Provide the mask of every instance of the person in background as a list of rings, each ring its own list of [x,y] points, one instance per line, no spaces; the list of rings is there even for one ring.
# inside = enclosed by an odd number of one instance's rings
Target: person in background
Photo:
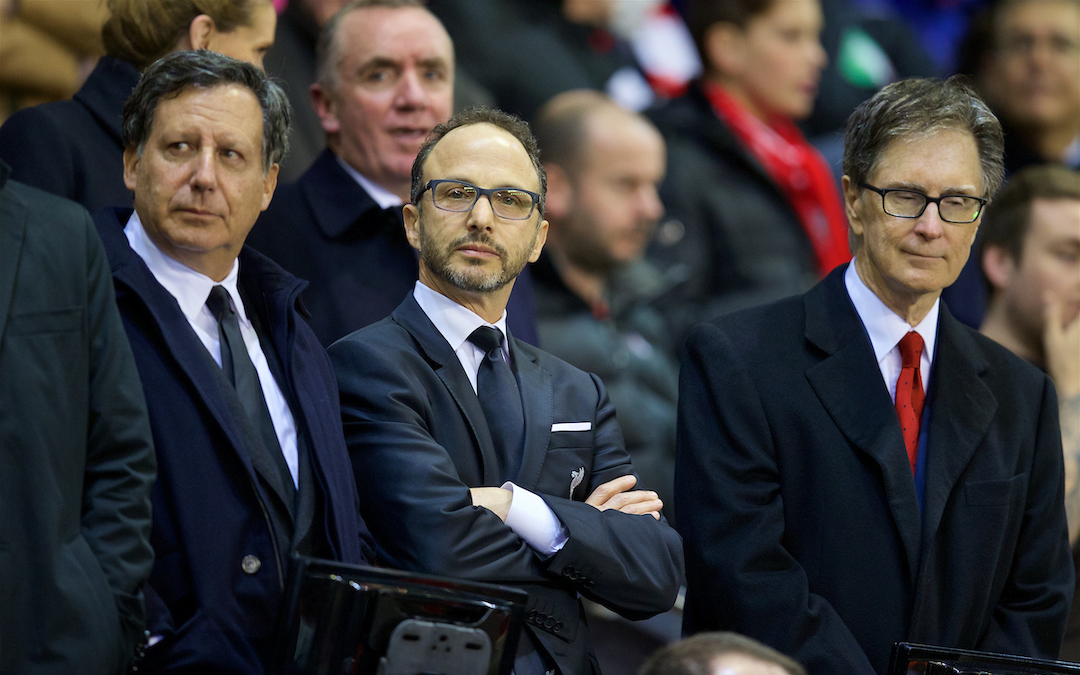
[[[655,305],[668,289],[663,278],[642,256],[664,210],[656,191],[666,169],[663,137],[646,118],[622,108],[605,95],[588,89],[561,94],[541,108],[534,127],[548,179],[546,213],[549,224],[547,245],[533,269],[541,340],[545,350],[602,379],[615,407],[620,413],[620,427],[642,484],[659,493],[671,514],[674,461],[678,366],[666,324]]]
[[[327,147],[298,182],[283,187],[251,236],[250,244],[311,284],[302,297],[311,314],[311,325],[324,345],[389,315],[410,291],[417,275],[417,258],[403,231],[401,210],[409,198],[411,165],[422,142],[436,125],[447,120],[453,112],[454,47],[440,21],[417,0],[353,0],[327,22],[320,37],[316,55],[318,80],[311,88],[312,101],[326,134]],[[512,328],[520,338],[536,343],[535,308],[527,272],[512,297]]]
[[[0,161],[0,545],[0,672],[39,675],[61,672],[109,675],[123,673],[144,633],[145,615],[141,587],[152,567],[150,489],[155,476],[154,447],[139,375],[116,308],[106,256],[87,212],[71,202],[8,179],[8,167]]]
[[[973,72],[973,80],[1002,123],[1005,134],[1005,164],[1007,176],[1028,165],[1050,163],[1080,169],[1080,0],[1000,0],[990,6],[985,16],[974,24],[966,47],[971,51],[966,58]],[[977,329],[983,322],[988,304],[978,259],[971,259],[953,286],[946,290],[942,296],[958,319]]]
[[[842,203],[832,173],[822,156],[803,138],[794,121],[810,114],[826,57],[820,41],[823,20],[819,0],[720,1],[700,0],[692,2],[688,24],[701,54],[706,72],[688,94],[655,111],[652,117],[668,142],[668,172],[660,193],[672,219],[661,227],[648,256],[675,279],[685,280],[681,299],[672,303],[668,318],[679,336],[693,323],[725,312],[804,291],[818,279],[850,257]]]
[[[293,555],[302,554],[354,563],[371,563],[374,549],[357,509],[358,500],[338,415],[336,387],[328,357],[301,316],[298,298],[304,283],[243,243],[274,194],[278,162],[287,149],[289,110],[284,92],[253,65],[206,50],[174,52],[148,68],[123,110],[124,180],[135,195],[135,209],[104,209],[94,218],[113,272],[116,297],[147,398],[160,471],[152,493],[155,564],[146,588],[149,638],[138,672],[187,672],[259,675],[271,665],[278,612]]]
[[[123,181],[121,122],[123,105],[139,78],[139,73],[160,57],[175,50],[209,49],[261,66],[263,56],[273,41],[276,14],[270,0],[106,0],[109,16],[101,31],[106,53],[72,100],[48,103],[16,112],[0,128],[0,157],[12,167],[12,178],[80,203],[93,213],[103,206],[130,205],[133,199]]]
[[[796,658],[811,675],[880,675],[887,670],[892,643],[903,640],[1042,658],[1057,657],[1075,583],[1066,523],[1061,436],[1054,385],[1044,373],[995,342],[958,322],[940,300],[941,290],[953,282],[966,261],[985,206],[1002,182],[1002,128],[984,103],[958,80],[912,79],[888,85],[854,111],[846,130],[843,189],[855,257],[805,294],[701,323],[688,338],[681,371],[676,481],[678,527],[686,545],[688,586],[683,626],[689,632],[734,629]]]
[[[1080,446],[1080,173],[1055,165],[1029,166],[1013,176],[988,209],[981,230],[981,268],[989,290],[988,310],[981,332],[1048,373],[1057,390],[1065,471],[1065,501],[1075,565],[1080,567]],[[1080,605],[1075,599],[1060,658],[1080,662]]]
[[[806,675],[805,669],[794,660],[761,643],[740,634],[727,632],[707,632],[683,639],[656,652],[641,669],[637,675]]]

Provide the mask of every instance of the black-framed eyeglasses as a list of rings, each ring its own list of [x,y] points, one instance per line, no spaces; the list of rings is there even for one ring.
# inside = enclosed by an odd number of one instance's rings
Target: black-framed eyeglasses
[[[870,190],[880,195],[885,213],[894,217],[907,218],[917,218],[922,215],[929,203],[936,203],[940,218],[946,222],[964,224],[975,222],[988,200],[984,198],[962,195],[942,195],[936,198],[932,198],[920,192],[904,189],[881,189],[866,183],[860,183],[860,187]]]
[[[434,179],[428,181],[418,197],[422,196],[425,191],[431,191],[434,206],[442,210],[453,212],[469,212],[481,196],[486,196],[495,215],[501,218],[512,220],[526,220],[531,216],[539,199],[539,195],[533,192],[513,187],[483,188],[463,181],[447,179]]]

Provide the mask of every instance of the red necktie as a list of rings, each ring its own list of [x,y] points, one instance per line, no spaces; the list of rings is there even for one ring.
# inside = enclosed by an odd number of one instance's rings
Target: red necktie
[[[907,333],[900,341],[898,346],[902,359],[902,366],[896,385],[895,407],[898,415],[908,456],[913,474],[916,466],[920,426],[925,397],[920,370],[920,361],[924,346],[923,338],[915,331]]]

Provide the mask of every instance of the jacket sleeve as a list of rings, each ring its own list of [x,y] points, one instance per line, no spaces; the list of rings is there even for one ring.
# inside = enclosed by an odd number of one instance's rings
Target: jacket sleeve
[[[90,356],[90,409],[82,511],[82,533],[98,560],[112,589],[122,624],[126,653],[131,655],[144,630],[145,615],[140,587],[151,571],[154,556],[149,541],[151,520],[150,487],[156,476],[156,462],[145,401],[137,369],[114,299],[113,283],[103,247],[87,215],[87,271],[89,284],[86,322]]]
[[[1044,377],[1037,424],[1035,446],[1030,472],[1022,527],[1009,575],[979,649],[989,651],[1036,656],[1049,659],[1057,659],[1075,585],[1064,507],[1064,473],[1057,401],[1053,385],[1048,377]]]
[[[806,572],[784,546],[784,505],[770,424],[750,373],[736,349],[718,327],[704,323],[693,330],[688,338],[681,371],[676,472],[676,523],[684,539],[687,571],[686,627],[692,632],[727,630],[748,634],[793,657],[813,673],[874,674],[874,669],[851,631],[827,600],[811,591]]]
[[[421,380],[414,370],[431,367],[417,354],[383,349],[362,340],[346,339],[328,349],[338,377],[345,434],[358,484],[362,511],[377,540],[381,556],[391,565],[433,574],[512,584],[544,583],[580,590],[635,618],[665,611],[674,603],[682,568],[678,534],[652,517],[599,511],[589,505],[541,495],[566,526],[570,538],[560,553],[545,561],[488,509],[472,506],[469,490],[447,450],[436,441],[431,430],[440,421],[432,418],[425,387],[432,380]],[[596,419],[597,441],[593,471],[596,484],[633,472],[606,396],[602,396]]]
[[[673,606],[683,579],[683,555],[681,537],[666,522],[647,515],[629,515],[613,510],[599,511],[590,505],[562,497],[544,494],[544,499],[567,529],[568,537],[565,546],[547,562],[548,573],[570,579],[581,594],[630,619],[642,619],[668,610]],[[587,495],[603,483],[625,475],[636,473],[624,445],[613,407],[598,376],[590,375],[598,395],[594,459]]]

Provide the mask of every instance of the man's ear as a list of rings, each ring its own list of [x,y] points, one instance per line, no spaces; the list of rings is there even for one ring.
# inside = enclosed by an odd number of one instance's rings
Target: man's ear
[[[741,75],[746,66],[746,53],[743,30],[729,22],[722,21],[709,26],[706,30],[703,41],[703,45],[707,69],[714,71],[720,76],[735,77]]]
[[[855,185],[847,175],[843,175],[841,181],[842,192],[844,201],[845,214],[849,223],[851,231],[858,236],[861,236],[863,232],[863,225],[857,207],[860,195],[861,188]]]
[[[280,168],[279,163],[274,163],[267,172],[264,181],[264,192],[262,201],[260,211],[265,211],[271,203],[272,197],[276,189],[277,181]]]
[[[403,217],[405,233],[408,240],[411,246],[418,251],[421,249],[420,243],[419,226],[419,215],[418,206],[410,203],[403,206]]]
[[[209,42],[216,29],[215,21],[209,16],[205,14],[200,14],[193,19],[186,34],[188,44],[185,47],[196,50],[208,48]]]
[[[137,153],[136,148],[133,146],[125,149],[123,156],[123,177],[125,185],[128,189],[134,192],[136,188],[137,180],[137,167],[140,160]]]
[[[333,92],[319,83],[313,83],[309,90],[313,108],[320,120],[321,126],[326,134],[339,133],[341,124],[336,115],[336,104],[334,100]]]
[[[537,261],[542,251],[547,239],[549,224],[546,219],[540,222],[535,242],[529,258],[529,262],[532,263]]]
[[[1013,258],[1012,254],[1006,247],[995,245],[988,245],[983,248],[981,262],[983,271],[991,286],[998,291],[1009,285],[1016,270],[1016,262]]]
[[[557,164],[548,163],[544,165],[547,175],[547,188],[545,200],[545,210],[548,215],[558,220],[565,217],[569,213],[573,190],[570,177],[567,171]]]

